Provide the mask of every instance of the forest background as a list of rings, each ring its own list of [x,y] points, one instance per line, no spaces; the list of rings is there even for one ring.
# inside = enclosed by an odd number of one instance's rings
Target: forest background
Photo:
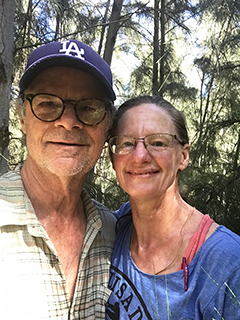
[[[1,174],[16,167],[23,162],[26,156],[25,138],[21,131],[12,103],[18,94],[18,82],[24,68],[29,53],[39,45],[57,40],[63,41],[69,38],[76,38],[93,47],[111,66],[117,97],[116,106],[131,97],[144,94],[153,94],[163,96],[184,113],[187,120],[190,137],[190,165],[180,176],[180,190],[184,199],[201,211],[208,214],[219,223],[240,234],[240,163],[239,159],[240,145],[240,0],[154,0],[150,1],[110,0],[89,1],[69,0],[1,0],[0,5],[0,137],[0,170]],[[127,196],[118,185],[108,157],[106,145],[97,164],[88,176],[86,187],[92,197],[114,210],[127,200]]]

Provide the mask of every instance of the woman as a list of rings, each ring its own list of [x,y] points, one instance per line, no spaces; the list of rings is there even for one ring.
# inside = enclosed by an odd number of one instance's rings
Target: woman
[[[180,196],[178,186],[178,173],[187,167],[189,160],[189,141],[184,116],[168,102],[160,97],[142,96],[127,101],[119,108],[110,134],[109,145],[111,158],[120,186],[128,193],[130,202],[122,206],[118,212],[118,230],[112,262],[109,284],[109,288],[112,292],[106,307],[106,319],[207,319],[240,319],[240,237],[224,227],[217,224],[207,215],[203,214],[185,202]]]

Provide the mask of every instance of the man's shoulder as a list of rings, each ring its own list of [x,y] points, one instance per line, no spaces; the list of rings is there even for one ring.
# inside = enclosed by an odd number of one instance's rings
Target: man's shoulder
[[[105,222],[109,223],[113,223],[115,226],[116,220],[116,218],[112,211],[104,205],[94,199],[92,199],[92,201],[95,207],[98,211],[100,215],[103,220],[103,224]]]
[[[23,190],[23,186],[20,171],[20,169],[15,169],[17,170],[10,171],[0,176],[0,194],[5,195],[3,194],[10,195],[11,195],[12,192],[16,194],[19,192],[17,191],[21,191]]]
[[[109,240],[114,242],[116,234],[116,218],[112,212],[105,206],[97,201],[93,199],[92,200],[94,206],[98,212],[100,216],[102,223],[102,235],[105,240]]]
[[[23,224],[25,211],[24,198],[24,189],[21,177],[20,170],[13,170],[15,171],[10,171],[4,174],[0,178],[0,222],[1,226],[12,224]]]
[[[16,170],[9,171],[5,173],[2,175],[0,175],[0,183],[1,185],[5,183],[10,183],[12,182],[21,181],[21,177],[20,170],[19,168],[14,169]]]

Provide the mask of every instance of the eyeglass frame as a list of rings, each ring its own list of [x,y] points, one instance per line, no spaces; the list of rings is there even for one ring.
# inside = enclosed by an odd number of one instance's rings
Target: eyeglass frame
[[[27,100],[30,104],[31,110],[34,116],[41,121],[46,122],[53,122],[59,119],[60,119],[64,112],[66,107],[66,103],[69,103],[73,105],[74,109],[75,115],[78,121],[86,125],[91,126],[97,125],[101,123],[105,118],[107,113],[107,110],[111,108],[113,102],[102,99],[98,99],[92,98],[84,99],[76,100],[78,101],[67,99],[65,100],[58,96],[53,94],[43,93],[38,93],[36,94],[24,94],[22,97],[23,101]],[[61,114],[55,119],[53,120],[44,120],[38,117],[35,113],[33,109],[32,102],[35,97],[39,95],[47,95],[59,98],[61,100],[62,104],[63,105]],[[85,100],[97,100],[103,102],[105,106],[105,112],[102,119],[96,123],[92,124],[90,124],[86,123],[79,119],[79,118],[76,111],[76,107],[77,103]]]
[[[185,143],[178,138],[177,135],[168,133],[155,133],[147,135],[145,137],[141,137],[137,138],[131,136],[125,135],[114,136],[109,139],[108,142],[109,148],[113,155],[127,155],[134,151],[135,150],[139,141],[142,141],[147,151],[151,153],[151,150],[148,149],[148,145],[150,144],[146,144],[145,139],[150,136],[155,135],[167,135],[172,137],[172,144],[174,140],[178,141],[181,145],[185,145]],[[112,140],[120,137],[128,137],[134,139],[135,139],[135,145],[131,148],[129,148],[129,152],[125,153],[115,153],[112,148],[111,143]],[[173,146],[171,145],[172,146],[166,147],[163,148],[170,148]]]

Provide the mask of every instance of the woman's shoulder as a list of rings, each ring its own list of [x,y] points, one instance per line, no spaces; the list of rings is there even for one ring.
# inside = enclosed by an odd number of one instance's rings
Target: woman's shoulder
[[[124,215],[131,212],[131,208],[129,200],[128,202],[124,203],[118,210],[114,211],[114,215],[118,218],[119,218]]]
[[[230,230],[224,226],[220,225],[216,229],[209,237],[202,246],[199,250],[198,259],[195,259],[201,262],[201,264],[207,264],[213,268],[214,264],[217,268],[223,268],[224,266],[228,269],[233,271],[240,268],[240,236]]]
[[[215,239],[221,243],[224,244],[228,244],[232,246],[240,247],[240,236],[235,233],[229,229],[222,225],[219,225],[209,238],[210,240],[213,235],[213,239]]]
[[[114,213],[117,218],[117,226],[116,224],[117,233],[124,230],[124,233],[129,229],[127,228],[132,226],[132,216],[130,202],[126,202],[116,211]]]

